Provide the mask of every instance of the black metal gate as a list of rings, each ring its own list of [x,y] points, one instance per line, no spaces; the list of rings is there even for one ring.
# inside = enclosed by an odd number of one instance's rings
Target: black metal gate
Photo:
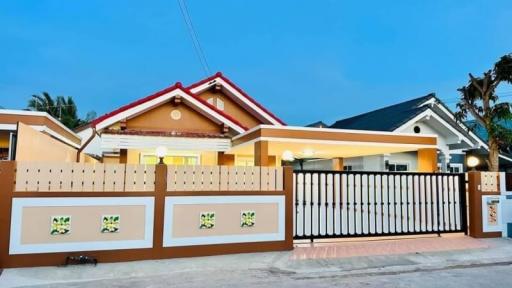
[[[467,232],[465,174],[423,173],[363,172],[299,170],[294,172],[294,208],[295,212],[294,225],[294,239],[310,239],[344,237],[359,237],[460,232]]]

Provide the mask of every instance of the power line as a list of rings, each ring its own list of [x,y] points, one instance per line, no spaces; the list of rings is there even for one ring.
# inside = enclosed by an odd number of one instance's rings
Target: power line
[[[181,13],[183,17],[193,44],[194,49],[206,75],[206,76],[210,75],[210,71],[208,63],[204,52],[198,38],[197,34],[190,16],[186,2],[186,0],[177,0]]]

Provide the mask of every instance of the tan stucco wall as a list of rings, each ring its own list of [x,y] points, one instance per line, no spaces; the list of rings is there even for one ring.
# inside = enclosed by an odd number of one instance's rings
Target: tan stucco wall
[[[101,162],[96,159],[90,156],[83,153],[81,153],[80,156],[80,163],[99,163]]]
[[[104,156],[101,161],[102,163],[115,164],[119,163],[119,157],[114,157]]]
[[[231,116],[236,119],[246,127],[251,128],[260,124],[267,124],[269,123],[264,123],[255,117],[253,116],[238,104],[232,100],[222,92],[205,91],[198,96],[205,101],[212,97],[221,99],[224,103],[224,111]]]
[[[18,129],[16,155],[16,161],[53,161],[76,162],[77,150],[41,132],[37,131],[29,126],[19,122]]]
[[[273,233],[278,233],[279,212],[277,203],[241,203],[239,204],[184,204],[174,205],[173,222],[173,237],[195,237],[210,236],[233,235]],[[212,229],[199,229],[201,212],[215,212],[215,227]],[[251,227],[240,227],[241,221],[241,211],[249,211],[255,211],[255,226]]]
[[[45,116],[26,115],[18,114],[2,114],[0,109],[0,124],[16,124],[19,122],[29,125],[45,126],[50,129],[67,139],[77,144],[81,144],[81,140],[78,135],[70,132],[66,129],[57,124],[49,118]]]
[[[221,130],[220,125],[216,124],[206,117],[197,112],[183,103],[177,106],[174,106],[169,103],[165,103],[134,118],[127,120],[127,129],[131,129],[155,131],[177,131],[200,132],[212,132],[219,133]],[[177,120],[172,119],[170,115],[173,110],[179,110],[181,113],[181,119]]]
[[[57,243],[74,242],[103,241],[122,240],[140,240],[144,239],[145,225],[145,205],[136,206],[89,206],[67,207],[24,207],[22,213],[22,219],[21,244],[28,244]],[[67,235],[50,235],[51,223],[51,216],[67,215],[71,216],[71,233]],[[101,225],[102,215],[120,215],[120,230],[116,233],[101,233]]]

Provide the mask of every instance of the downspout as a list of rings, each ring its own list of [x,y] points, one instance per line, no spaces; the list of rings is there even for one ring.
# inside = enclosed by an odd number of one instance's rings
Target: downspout
[[[94,128],[93,126],[91,135],[87,140],[77,151],[76,162],[78,163],[80,160],[80,155],[83,150],[87,147],[97,134],[99,137],[99,135],[97,132],[95,126]]]

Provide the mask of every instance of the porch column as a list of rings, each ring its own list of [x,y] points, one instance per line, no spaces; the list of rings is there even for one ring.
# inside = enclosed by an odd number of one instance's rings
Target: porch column
[[[427,148],[425,149],[419,149],[417,153],[418,161],[418,172],[424,172],[429,173],[436,172],[437,170],[437,149],[433,148]]]
[[[344,158],[333,158],[332,161],[332,170],[337,171],[343,171],[344,164],[343,159]]]
[[[128,163],[127,162],[127,149],[120,149],[120,152],[119,163],[124,164]]]
[[[254,143],[254,165],[257,166],[269,166],[268,144],[268,141],[258,141]]]

